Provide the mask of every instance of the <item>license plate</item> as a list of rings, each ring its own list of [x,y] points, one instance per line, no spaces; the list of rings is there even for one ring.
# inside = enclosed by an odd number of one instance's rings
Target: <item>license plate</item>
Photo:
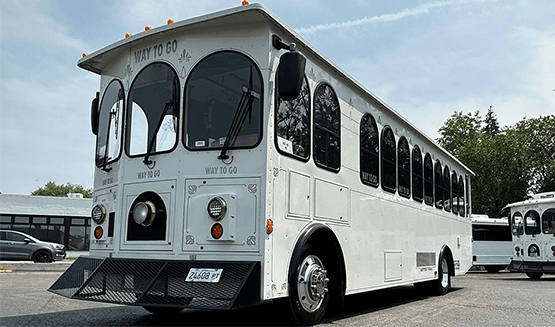
[[[218,283],[222,274],[223,269],[218,269],[198,268],[191,268],[187,276],[186,281],[191,282],[199,282],[214,283]]]

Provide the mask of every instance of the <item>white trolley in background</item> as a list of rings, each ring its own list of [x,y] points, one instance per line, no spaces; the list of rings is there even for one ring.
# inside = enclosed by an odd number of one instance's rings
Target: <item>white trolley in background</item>
[[[49,289],[70,298],[141,306],[154,313],[178,312],[184,308],[230,309],[271,300],[283,304],[298,324],[318,323],[330,303],[341,303],[345,295],[409,284],[440,294],[446,294],[453,276],[464,274],[472,265],[470,202],[470,170],[413,125],[343,71],[262,5],[252,4],[150,29],[119,41],[81,59],[77,66],[100,75],[100,90],[93,101],[91,113],[92,128],[97,140],[90,255],[78,259]]]
[[[508,269],[513,272],[525,272],[531,279],[539,279],[544,274],[555,274],[555,192],[547,192],[534,195],[528,200],[507,205],[509,212],[509,220],[511,225],[513,244],[513,255]]]
[[[480,215],[472,214],[472,229],[473,235],[472,240],[473,262],[473,266],[483,266],[489,273],[495,273],[507,268],[511,260],[513,246],[511,233],[508,220],[507,218],[490,218],[486,215]]]

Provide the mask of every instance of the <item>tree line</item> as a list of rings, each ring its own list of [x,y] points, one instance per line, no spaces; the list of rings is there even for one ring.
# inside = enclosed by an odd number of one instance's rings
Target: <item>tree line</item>
[[[479,111],[472,113],[455,112],[444,124],[439,130],[440,136],[437,142],[452,154],[476,174],[472,179],[472,211],[477,214],[486,214],[491,217],[500,217],[502,210],[507,204],[527,199],[532,194],[549,191],[555,191],[555,114],[537,118],[524,118],[513,126],[501,127],[491,106],[483,119]]]

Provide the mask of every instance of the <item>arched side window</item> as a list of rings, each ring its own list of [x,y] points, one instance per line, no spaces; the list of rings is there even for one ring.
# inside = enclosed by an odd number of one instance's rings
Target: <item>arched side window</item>
[[[548,208],[542,215],[542,230],[543,234],[555,235],[555,208]]]
[[[122,130],[123,126],[124,98],[124,91],[121,82],[117,80],[113,80],[108,86],[105,91],[100,105],[99,118],[99,126],[96,147],[96,166],[100,168],[106,169],[106,165],[118,159],[121,153]]]
[[[392,130],[389,126],[385,126],[382,131],[381,142],[381,169],[382,189],[389,192],[394,193],[396,192],[397,183],[396,168],[396,144],[394,134]]]
[[[137,75],[130,88],[127,111],[127,139],[126,150],[130,157],[143,155],[147,157],[151,154],[170,151],[177,145],[177,126],[179,110],[180,90],[178,77],[172,67],[164,63],[157,62],[147,66]]]
[[[444,193],[443,197],[444,203],[444,210],[447,211],[451,211],[452,204],[451,189],[451,184],[450,171],[448,166],[447,165],[444,167],[443,184],[444,182],[443,187]]]
[[[377,125],[374,118],[371,114],[367,113],[362,116],[360,127],[360,178],[363,183],[377,188],[379,184],[379,137]]]
[[[522,235],[523,233],[523,223],[522,214],[518,211],[514,213],[511,220],[512,231],[513,235]]]
[[[424,160],[424,200],[426,204],[432,206],[434,203],[434,180],[433,182],[434,173],[433,162],[430,154],[426,153]]]
[[[299,159],[305,161],[309,160],[310,152],[310,94],[307,81],[305,76],[300,94],[296,99],[288,101],[282,99],[279,95],[279,90],[276,90],[277,102],[275,120],[275,126],[277,149],[282,153]]]
[[[243,54],[231,51],[222,51],[210,55],[203,59],[190,73],[185,89],[185,124],[183,140],[186,148],[193,151],[212,150],[219,150],[223,148],[231,128],[236,132],[229,135],[232,139],[228,149],[241,149],[252,148],[259,144],[262,138],[263,83],[260,71],[254,62]],[[231,126],[234,121],[236,126]]]
[[[524,219],[524,224],[525,234],[530,235],[536,235],[540,234],[540,217],[538,213],[534,210],[529,210],[531,211],[526,212]]]
[[[412,195],[414,200],[419,202],[423,201],[424,196],[423,187],[424,189],[423,180],[423,165],[422,154],[420,149],[418,145],[414,145],[412,152]]]
[[[443,207],[443,197],[444,193],[443,184],[444,186],[443,179],[443,170],[441,164],[439,160],[436,160],[434,167],[435,192],[435,204],[436,208],[442,209]]]
[[[465,207],[466,209],[465,198],[465,189],[464,180],[461,174],[459,177],[459,191],[458,196],[459,196],[458,200],[459,208],[459,215],[463,217],[466,216]]]
[[[455,171],[452,171],[451,176],[452,195],[451,200],[452,198],[452,213],[454,214],[458,214],[459,210],[459,190],[458,179],[457,175]]]
[[[329,84],[323,83],[316,88],[314,96],[314,140],[313,144],[314,150],[314,159],[317,166],[331,171],[338,172],[340,168],[341,151],[340,146],[340,130],[341,126],[340,121],[340,111],[339,102],[335,92]]]
[[[399,195],[404,196],[402,197],[410,198],[411,193],[410,180],[411,182],[410,165],[410,150],[408,142],[406,137],[402,136],[399,140],[398,145],[398,153],[397,158],[398,162],[397,166],[398,174],[398,189]]]

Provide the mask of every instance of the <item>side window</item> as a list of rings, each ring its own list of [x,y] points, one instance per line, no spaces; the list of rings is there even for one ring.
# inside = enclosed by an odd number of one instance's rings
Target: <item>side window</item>
[[[361,174],[360,177],[363,183],[372,186],[377,187],[379,183],[379,138],[377,125],[375,120],[372,115],[366,113],[362,118],[360,126],[360,170]]]
[[[385,126],[382,132],[381,143],[381,166],[382,188],[386,191],[394,193],[396,192],[397,182],[396,173],[396,146],[394,134],[392,130],[389,126]]]
[[[530,235],[535,235],[540,234],[540,218],[539,214],[535,211],[533,210],[529,210],[525,215],[524,220],[525,234]]]
[[[113,80],[105,90],[100,106],[99,117],[99,129],[97,137],[96,150],[96,167],[104,167],[118,158],[121,152],[121,139],[123,123],[124,99],[124,93],[122,85],[118,80]]]
[[[555,208],[550,208],[545,211],[542,215],[542,230],[544,234],[548,234],[555,235]]]
[[[523,234],[522,215],[520,212],[515,212],[512,217],[511,221],[512,231],[513,235],[521,235]]]
[[[459,192],[458,196],[459,196],[458,200],[459,208],[459,212],[460,216],[464,217],[466,215],[465,210],[465,191],[464,180],[461,174],[459,177]]]
[[[441,164],[439,160],[436,160],[434,168],[435,190],[435,204],[436,208],[442,209],[443,207],[443,172]]]
[[[398,172],[398,179],[399,195],[404,196],[402,197],[410,198],[411,193],[410,182],[411,178],[410,171],[410,150],[409,145],[407,140],[404,136],[399,139],[398,146],[398,154],[397,156],[398,164],[397,168]]]
[[[414,201],[422,202],[424,196],[423,189],[423,163],[421,151],[418,145],[414,145],[412,152],[412,192]]]
[[[130,156],[134,156],[169,151],[177,144],[177,128],[180,92],[178,76],[170,66],[164,63],[153,63],[142,70],[134,80],[129,92],[127,120],[127,133],[128,137],[126,150]]]
[[[459,210],[459,191],[458,180],[457,175],[455,171],[452,171],[451,176],[452,195],[451,200],[452,198],[452,213],[454,214],[458,214]]]
[[[432,206],[434,203],[434,191],[433,174],[434,176],[433,162],[429,153],[426,153],[424,160],[424,200],[426,204]]]
[[[277,97],[277,108],[275,125],[277,146],[280,152],[300,159],[304,161],[308,160],[310,153],[310,94],[308,84],[306,78],[304,78],[300,95],[296,99],[288,101],[283,100],[279,95],[279,91],[276,91]]]
[[[444,168],[443,182],[444,184],[444,193],[443,197],[444,201],[444,210],[449,211],[451,211],[452,202],[451,193],[451,184],[450,171],[447,165]]]
[[[314,158],[316,165],[322,168],[337,172],[340,168],[340,157],[341,153],[340,148],[340,111],[339,102],[335,92],[328,84],[323,83],[317,87],[314,96]]]

